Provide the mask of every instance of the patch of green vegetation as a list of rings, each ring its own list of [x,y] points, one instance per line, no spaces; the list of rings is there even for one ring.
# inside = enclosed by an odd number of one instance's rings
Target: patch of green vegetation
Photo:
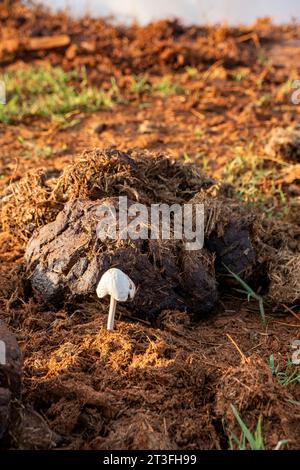
[[[287,203],[286,197],[282,190],[276,186],[276,178],[278,175],[278,167],[273,164],[269,165],[267,161],[254,154],[251,148],[244,150],[237,147],[236,154],[232,160],[226,164],[223,177],[226,182],[235,186],[238,195],[244,202],[250,206],[256,206],[260,204],[264,204],[267,216],[272,217],[281,218],[285,216],[289,210]],[[270,200],[271,204],[270,208],[266,207],[267,200]],[[282,162],[281,165],[288,165]]]
[[[151,108],[151,103],[145,102],[144,103],[140,103],[138,104],[138,108],[142,110],[144,109],[148,109]]]
[[[50,146],[46,145],[42,147],[37,149],[36,152],[37,156],[40,157],[47,157],[52,155],[53,151],[53,150]]]
[[[107,94],[110,98],[112,104],[108,106],[111,107],[112,107],[114,103],[125,103],[127,102],[122,95],[120,89],[118,85],[115,77],[111,77],[110,83],[111,81],[111,87],[108,93]]]
[[[267,107],[273,102],[271,101],[275,101],[272,95],[270,94],[265,94],[261,96],[255,103],[257,107]]]
[[[258,89],[261,89],[264,83],[264,77],[262,76],[260,76],[255,82]]]
[[[279,95],[281,95],[285,96],[291,93],[293,89],[293,79],[289,78],[288,80],[281,85],[280,86],[278,91]]]
[[[297,383],[300,384],[300,368],[295,366],[289,358],[288,358],[285,370],[280,370],[279,365],[275,365],[274,355],[272,354],[269,358],[269,366],[271,370],[274,377],[276,377],[277,381],[280,385],[286,386]]]
[[[154,84],[153,84],[151,88],[152,92],[157,92],[161,95],[164,96],[168,96],[178,94],[182,94],[184,91],[182,87],[177,83],[173,83],[168,77],[164,77],[163,79]]]
[[[200,151],[196,153],[194,160],[204,173],[209,173],[210,169],[210,163],[211,161],[207,154],[203,151]]]
[[[53,148],[51,146],[47,145],[40,146],[29,140],[26,140],[22,138],[18,138],[18,140],[22,145],[23,148],[20,154],[20,157],[24,160],[39,160],[42,158],[46,158],[51,156],[54,152]]]
[[[183,155],[183,161],[187,163],[191,161],[191,159],[188,153],[186,152],[184,152]]]
[[[59,123],[59,125],[60,129],[64,130],[72,128],[78,125],[81,121],[79,118],[75,118],[70,120],[64,119]]]
[[[248,428],[240,416],[235,406],[231,404],[231,408],[234,416],[239,424],[242,433],[240,438],[237,437],[235,433],[232,432],[229,441],[229,446],[231,450],[234,450],[234,444],[236,445],[238,450],[248,450],[246,449],[255,450],[263,450],[265,449],[262,432],[262,418],[260,415],[254,434]]]
[[[133,76],[131,87],[131,92],[139,94],[143,94],[151,91],[151,86],[149,82],[148,84],[148,75],[144,75],[142,76]]]
[[[198,76],[198,72],[197,68],[189,66],[186,66],[185,69],[186,72],[190,78],[196,78]]]
[[[194,129],[194,135],[198,138],[202,138],[204,136],[204,132],[202,128],[198,126]]]
[[[206,155],[202,153],[198,153],[197,156],[199,156],[201,158],[202,162],[202,167],[204,172],[207,173],[209,172],[209,159]]]
[[[231,75],[232,80],[240,82],[244,80],[247,76],[248,75],[247,72],[243,71],[239,71],[237,72],[233,72]]]
[[[241,429],[241,436],[237,437],[235,433],[232,432],[229,438],[229,446],[231,450],[265,450],[265,447],[262,430],[262,417],[260,416],[257,423],[254,433],[251,432],[245,423],[240,416],[235,406],[231,404],[231,408],[234,416]],[[288,440],[284,439],[279,441],[278,441],[274,449],[275,450],[279,450],[289,442]]]
[[[262,52],[258,55],[258,63],[261,65],[265,66],[270,63],[270,59]]]
[[[112,82],[112,88],[107,92],[90,85],[89,87],[85,70],[65,72],[61,67],[33,67],[6,72],[3,77],[6,86],[7,100],[6,105],[0,106],[0,122],[7,123],[14,121],[19,121],[28,116],[37,116],[59,121],[63,121],[65,114],[75,111],[84,112],[91,112],[96,111],[102,108],[112,108],[114,104],[119,98],[115,83]]]
[[[168,77],[164,77],[160,80],[159,80],[154,83],[150,83],[148,75],[144,75],[134,76],[133,75],[131,84],[130,91],[139,95],[147,94],[149,95],[157,93],[164,97],[184,93],[184,89],[176,82],[175,83]]]

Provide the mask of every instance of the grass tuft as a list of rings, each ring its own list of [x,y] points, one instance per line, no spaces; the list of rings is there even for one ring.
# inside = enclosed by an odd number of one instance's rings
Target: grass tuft
[[[231,408],[234,416],[239,424],[242,433],[240,438],[237,437],[235,433],[232,432],[229,438],[229,446],[231,450],[265,450],[265,447],[262,430],[262,416],[259,417],[256,428],[253,434],[249,429],[240,416],[235,406],[231,404]],[[275,450],[281,450],[284,445],[288,444],[289,440],[283,439],[278,441],[274,449]]]
[[[246,450],[250,447],[251,450],[264,450],[265,448],[263,440],[262,429],[262,418],[260,415],[254,434],[250,431],[240,416],[235,406],[231,404],[231,407],[233,414],[237,421],[241,429],[242,433],[241,439],[237,437],[236,434],[232,433],[229,439],[229,445],[231,450],[235,449],[233,443],[235,443],[238,450]]]
[[[86,73],[84,69],[79,72],[74,70],[66,73],[61,67],[39,67],[31,66],[31,67],[14,71],[10,71],[4,74],[3,79],[5,83],[7,96],[7,101],[6,105],[0,106],[0,122],[8,124],[13,121],[19,121],[28,116],[35,116],[47,118],[56,121],[63,121],[66,114],[74,111],[85,112],[91,112],[96,111],[102,108],[112,108],[115,102],[116,86],[113,82],[110,90],[106,92],[100,89],[88,85]]]
[[[280,371],[279,366],[280,365],[275,365],[274,355],[272,354],[269,358],[269,366],[272,372],[273,376],[275,376],[277,380],[278,383],[283,386],[287,386],[292,384],[296,384],[296,383],[300,384],[300,368],[295,366],[289,358],[288,357],[287,364],[285,370]]]
[[[264,308],[263,297],[253,291],[253,289],[237,274],[232,271],[224,264],[224,266],[230,274],[243,288],[244,289],[237,289],[239,292],[244,293],[247,295],[248,301],[252,298],[258,301],[260,313],[263,325],[267,324],[266,323],[266,320]]]

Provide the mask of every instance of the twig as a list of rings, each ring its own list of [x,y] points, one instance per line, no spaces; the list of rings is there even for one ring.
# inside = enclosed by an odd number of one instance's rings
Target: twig
[[[237,344],[229,334],[227,333],[226,335],[235,347],[241,356],[243,361],[244,362],[249,363],[249,360],[245,355]]]
[[[281,324],[287,326],[291,327],[300,328],[300,324],[296,325],[297,324],[291,324],[279,321],[273,320],[273,323]]]
[[[284,304],[282,304],[285,309],[290,313],[300,322],[300,317],[290,308]]]

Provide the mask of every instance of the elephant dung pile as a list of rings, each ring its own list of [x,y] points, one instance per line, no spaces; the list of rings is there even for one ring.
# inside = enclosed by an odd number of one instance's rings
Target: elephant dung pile
[[[45,302],[58,307],[64,303],[71,305],[95,295],[95,288],[102,274],[111,267],[117,267],[130,276],[137,286],[137,296],[126,307],[138,316],[145,317],[156,314],[165,309],[187,310],[195,314],[206,314],[215,308],[221,292],[232,285],[232,278],[228,274],[228,269],[249,282],[254,279],[266,285],[273,279],[268,271],[262,273],[261,267],[271,262],[264,257],[264,253],[274,255],[274,249],[267,251],[261,237],[262,230],[257,216],[244,207],[234,196],[231,188],[199,173],[193,166],[172,160],[166,156],[134,151],[126,154],[117,150],[92,150],[84,153],[79,160],[69,166],[60,174],[53,172],[26,175],[5,198],[3,222],[7,229],[22,234],[19,241],[28,240],[25,255],[27,272],[35,294]],[[187,250],[184,241],[171,236],[169,240],[158,239],[102,239],[97,236],[98,212],[101,207],[112,206],[118,215],[119,196],[126,196],[128,208],[137,202],[146,206],[150,218],[150,207],[154,204],[204,204],[204,247],[200,250]]]

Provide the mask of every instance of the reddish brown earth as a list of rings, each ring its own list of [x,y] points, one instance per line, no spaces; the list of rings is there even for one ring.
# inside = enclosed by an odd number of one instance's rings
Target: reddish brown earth
[[[276,309],[266,304],[267,326],[262,325],[256,300],[248,302],[235,291],[225,292],[215,312],[195,323],[187,312],[163,311],[152,325],[143,319],[129,317],[124,307],[120,307],[116,330],[110,333],[105,330],[108,305],[95,299],[81,304],[70,313],[66,308],[56,311],[39,303],[32,295],[23,273],[24,246],[9,234],[1,231],[0,317],[15,335],[23,354],[23,392],[11,418],[10,431],[0,445],[6,448],[132,449],[227,449],[230,434],[242,435],[229,406],[234,405],[249,428],[254,431],[261,415],[265,448],[274,448],[281,439],[288,439],[287,449],[300,448],[300,383],[282,386],[272,374],[268,362],[272,354],[281,371],[285,370],[291,342],[300,338],[299,304],[278,305]],[[67,34],[70,39],[68,46],[48,50],[28,51],[23,46],[11,53],[0,47],[1,72],[25,66],[29,63],[60,65],[66,70],[85,65],[91,83],[109,88],[111,75],[115,77],[126,102],[92,114],[74,113],[79,123],[65,130],[45,119],[35,118],[0,126],[1,191],[24,175],[25,171],[40,167],[62,169],[84,150],[94,147],[141,148],[169,154],[180,160],[186,155],[208,174],[244,187],[252,184],[248,173],[235,174],[234,157],[241,148],[250,159],[253,154],[262,161],[262,169],[275,171],[274,177],[265,172],[259,181],[259,188],[264,198],[260,217],[266,219],[269,206],[279,212],[283,207],[272,192],[274,186],[285,195],[284,205],[289,209],[281,220],[299,230],[299,210],[295,204],[295,197],[299,196],[299,163],[268,156],[264,149],[273,127],[297,126],[300,107],[291,104],[290,95],[281,88],[288,79],[299,78],[300,62],[291,49],[298,50],[300,30],[298,25],[276,27],[264,20],[249,28],[205,27],[183,27],[175,22],[163,21],[144,27],[115,27],[101,19],[71,20],[63,14],[49,15],[40,10],[29,10],[13,1],[0,6],[0,40],[3,47],[10,39]],[[146,72],[151,84],[167,74],[179,83],[186,93],[166,96],[130,92],[131,77]],[[47,157],[36,151],[47,146],[52,149]],[[196,76],[190,77],[187,66],[197,68]],[[242,81],[232,79],[237,72],[246,74]],[[248,191],[243,199],[252,201]]]

